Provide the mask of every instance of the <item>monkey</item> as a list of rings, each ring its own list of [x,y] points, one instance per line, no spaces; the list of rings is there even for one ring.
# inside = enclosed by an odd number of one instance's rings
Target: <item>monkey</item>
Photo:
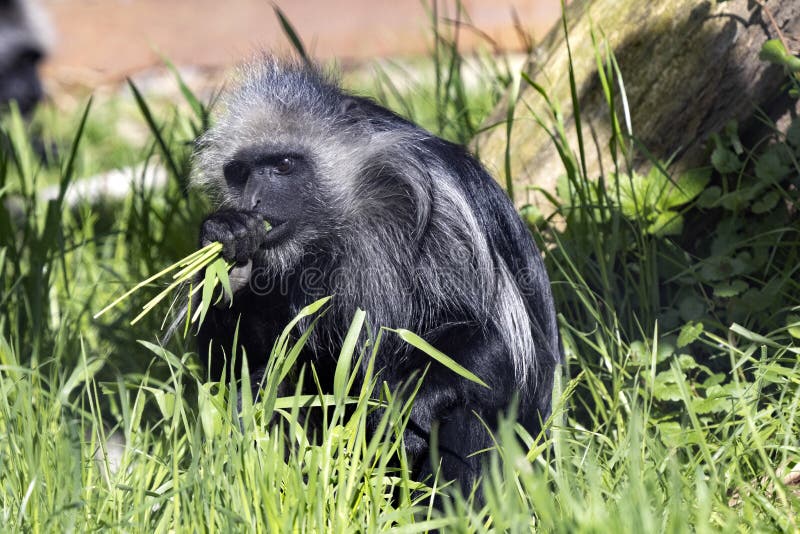
[[[224,97],[214,125],[196,141],[191,183],[209,194],[216,209],[200,225],[200,245],[221,241],[223,257],[236,264],[233,302],[210,309],[197,334],[199,356],[215,379],[221,379],[235,340],[248,356],[251,387],[258,388],[274,340],[303,307],[323,296],[333,295],[330,308],[311,331],[302,360],[313,364],[323,387],[331,386],[338,352],[355,311],[364,309],[372,332],[383,326],[411,330],[484,381],[488,388],[460,376],[395,336],[383,336],[374,363],[382,382],[399,391],[407,378],[427,371],[415,396],[403,442],[416,476],[421,480],[438,473],[466,493],[475,490],[485,464],[485,455],[475,453],[493,448],[492,434],[502,416],[514,405],[519,422],[535,438],[550,414],[554,374],[563,357],[551,288],[541,254],[506,193],[465,147],[444,140],[370,99],[343,90],[336,78],[317,64],[267,56],[242,68],[240,81]],[[438,450],[431,451],[432,432],[437,436]],[[358,375],[362,381],[367,361]]]
[[[27,0],[0,0],[0,110],[7,108],[11,101],[15,101],[22,115],[29,116],[45,94],[38,71],[38,66],[47,53],[48,41],[48,31],[47,20],[37,4]]]

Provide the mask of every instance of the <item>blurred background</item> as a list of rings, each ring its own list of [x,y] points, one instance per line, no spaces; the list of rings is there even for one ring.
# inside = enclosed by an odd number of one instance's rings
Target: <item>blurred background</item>
[[[55,32],[52,54],[44,66],[44,76],[49,82],[93,85],[118,81],[125,76],[161,65],[161,53],[177,65],[211,69],[223,68],[249,57],[257,50],[287,50],[288,45],[272,7],[277,5],[300,33],[311,53],[321,59],[337,58],[345,62],[356,62],[378,57],[414,56],[426,53],[430,48],[429,30],[432,10],[437,9],[442,17],[456,18],[455,2],[426,2],[418,0],[280,0],[273,3],[266,0],[235,0],[222,2],[214,0],[42,0],[41,4],[50,14]],[[524,45],[515,26],[515,14],[521,28],[535,39],[540,38],[559,17],[560,0],[464,0],[461,4],[473,28],[464,30],[459,39],[464,50],[492,46],[504,51],[520,51]]]
[[[170,108],[187,107],[175,75],[206,105],[223,86],[233,67],[265,50],[280,54],[294,54],[290,26],[311,56],[325,63],[333,63],[345,77],[345,86],[382,101],[425,126],[442,132],[442,125],[430,122],[434,112],[430,93],[438,67],[434,67],[435,36],[458,49],[459,71],[478,96],[472,104],[476,121],[484,119],[508,82],[499,79],[494,58],[503,58],[504,73],[511,72],[529,58],[534,45],[560,17],[560,0],[441,0],[437,1],[345,0],[334,2],[319,0],[231,0],[0,0],[0,107],[14,99],[29,120],[41,152],[65,144],[90,95],[96,102],[88,125],[87,142],[93,146],[92,157],[80,161],[79,175],[86,176],[134,164],[143,159],[139,148],[150,134],[127,82],[128,78],[145,95],[157,116],[163,118]],[[452,135],[453,141],[466,142],[466,135]],[[393,94],[403,102],[392,101]]]

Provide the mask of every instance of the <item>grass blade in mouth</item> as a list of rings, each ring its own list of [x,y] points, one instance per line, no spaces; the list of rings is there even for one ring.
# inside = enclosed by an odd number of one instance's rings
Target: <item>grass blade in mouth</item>
[[[144,305],[141,311],[129,324],[135,324],[151,311],[161,301],[184,283],[192,281],[198,273],[213,266],[214,276],[206,276],[200,286],[191,292],[189,299],[201,287],[211,285],[203,293],[212,294],[216,285],[221,283],[226,291],[230,291],[230,283],[226,280],[222,280],[223,276],[232,267],[219,257],[223,247],[221,243],[214,242],[198,250],[134,286],[94,315],[95,320],[123,302],[135,293],[173,272],[172,280],[166,287]],[[209,306],[208,299],[204,299],[204,305]],[[192,323],[198,318],[197,314],[192,319]],[[272,227],[266,221],[265,226]],[[222,262],[217,265],[213,262]]]

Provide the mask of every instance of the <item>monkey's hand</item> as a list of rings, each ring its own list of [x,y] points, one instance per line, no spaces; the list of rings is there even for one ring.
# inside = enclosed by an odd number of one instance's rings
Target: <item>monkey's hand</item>
[[[225,260],[234,262],[238,264],[245,264],[256,256],[258,250],[266,241],[267,232],[263,218],[259,215],[253,212],[233,210],[220,210],[207,217],[201,226],[200,239],[201,247],[214,242],[220,242],[223,246],[222,255]]]

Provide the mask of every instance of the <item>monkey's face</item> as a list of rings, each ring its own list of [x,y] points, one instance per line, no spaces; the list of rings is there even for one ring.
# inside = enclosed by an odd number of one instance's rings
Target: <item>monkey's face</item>
[[[47,32],[46,18],[37,8],[36,3],[26,0],[0,0],[0,111],[7,107],[9,102],[15,101],[23,115],[29,114],[44,95],[37,68],[42,59],[46,46],[43,37]]]
[[[276,146],[255,146],[238,150],[232,158],[223,165],[223,172],[230,196],[238,209],[258,213],[271,228],[267,235],[266,247],[274,247],[289,239],[302,233],[311,222],[312,207],[319,202],[312,193],[315,188],[315,173],[313,163],[305,154]]]
[[[37,50],[25,48],[17,51],[5,57],[0,57],[0,107],[4,107],[12,100],[16,101],[23,115],[29,113],[43,96],[42,86],[37,71],[37,66],[41,58],[41,54]]]

